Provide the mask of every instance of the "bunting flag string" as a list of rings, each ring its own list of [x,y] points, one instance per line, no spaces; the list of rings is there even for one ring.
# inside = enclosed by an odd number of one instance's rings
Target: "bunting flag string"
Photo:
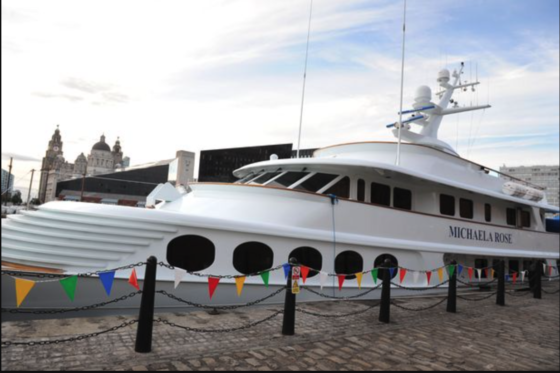
[[[322,291],[327,282],[329,277],[328,274],[329,273],[321,272],[320,275],[320,281],[321,289]]]
[[[485,271],[485,276],[488,280],[489,276],[490,278],[489,274],[490,270],[487,268],[483,271]]]
[[[514,286],[515,285],[517,280],[518,274],[517,272],[513,272],[512,277],[512,281]]]
[[[413,273],[413,280],[414,284],[417,284],[419,281],[420,272],[416,271],[414,272]]]
[[[477,269],[477,271],[478,281],[480,282],[482,278],[482,271],[481,269]]]
[[[473,276],[474,272],[474,269],[470,267],[469,266],[468,271],[469,281],[472,281]]]
[[[444,277],[443,270],[441,267],[439,270],[438,268],[438,275],[440,283],[443,282]]]
[[[310,270],[310,268],[305,266],[301,266],[301,276],[303,284],[305,284],[309,274]]]
[[[524,283],[525,281],[526,271],[522,271],[521,274],[521,282]]]
[[[66,278],[59,281],[59,282],[63,288],[68,297],[71,301],[74,301],[75,297],[76,287],[77,289],[78,276],[71,276],[73,277]]]
[[[290,274],[291,269],[291,265],[289,264],[284,264],[283,267],[285,278],[285,280],[287,280]]]
[[[457,267],[458,272],[458,276],[461,276],[462,273],[464,268],[462,265],[458,265],[458,269]]]
[[[378,277],[378,269],[377,268],[373,270],[372,270],[371,274],[373,278],[375,285],[377,285]]]
[[[356,273],[355,275],[357,279],[359,289],[361,289],[361,285],[363,276],[363,273]]]
[[[453,277],[453,276],[455,272],[455,265],[452,265],[448,266],[448,272],[449,278]]]
[[[339,291],[341,291],[343,287],[344,281],[345,283],[346,276],[344,275],[338,275],[337,278],[338,276],[339,287]]]
[[[433,272],[430,271],[426,272],[427,280],[428,287],[430,285],[431,277],[432,277],[432,273]]]
[[[174,286],[176,290],[177,288],[186,275],[187,273],[186,271],[181,269],[175,268],[175,281]]]
[[[138,282],[137,274],[135,269],[133,269],[128,281],[128,283],[139,291],[140,289]]]
[[[110,296],[112,289],[114,281],[115,275],[115,271],[100,273],[99,278],[102,283],[105,290],[108,296]]]
[[[210,299],[212,299],[215,292],[217,288],[220,281],[220,278],[208,277],[209,291]]]
[[[236,283],[238,297],[241,297],[246,279],[246,277],[239,277],[235,279]]]
[[[395,276],[395,274],[396,268],[389,268],[391,278],[394,278]]]
[[[406,269],[401,268],[399,272],[400,272],[400,283],[402,284],[406,275],[407,272]]]
[[[17,307],[19,308],[27,296],[33,288],[35,286],[35,282],[30,280],[19,279],[15,278],[16,293]]]
[[[269,284],[270,275],[270,271],[266,271],[261,274],[261,277],[266,287],[268,288]]]

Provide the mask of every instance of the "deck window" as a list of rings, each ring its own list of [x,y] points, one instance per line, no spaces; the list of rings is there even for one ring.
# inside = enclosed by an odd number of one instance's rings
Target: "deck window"
[[[511,226],[517,226],[517,210],[513,208],[507,208],[506,212],[507,220],[507,224]]]
[[[382,254],[375,259],[374,264],[374,268],[378,268],[385,267],[385,264],[384,264],[387,259],[391,262],[390,266],[392,268],[397,268],[399,264],[398,261],[395,256],[388,254]],[[381,282],[384,278],[386,269],[381,268],[383,269],[379,269],[378,273],[378,277]],[[396,270],[395,270],[391,279],[394,279],[397,275],[398,271]]]
[[[344,177],[334,185],[324,192],[323,194],[327,195],[331,195],[331,194],[341,198],[349,198],[350,196],[350,178],[348,177]]]
[[[357,200],[363,202],[365,201],[365,187],[366,185],[364,180],[363,179],[359,179],[357,185]]]
[[[236,181],[235,184],[243,184],[248,181],[255,177],[255,173],[252,172],[250,173],[244,177]]]
[[[371,203],[386,206],[390,206],[391,200],[391,190],[390,186],[376,183],[371,183]]]
[[[322,270],[323,260],[321,253],[317,250],[313,248],[309,247],[301,247],[296,249],[289,255],[289,259],[295,258],[299,264],[310,268],[316,271],[310,271],[308,277],[311,278],[317,276],[320,272],[315,272]]]
[[[309,175],[309,172],[288,172],[280,177],[269,184],[267,185],[269,186],[282,187],[286,187],[286,188],[294,184],[299,180],[308,175]]]
[[[469,219],[473,219],[474,217],[474,204],[472,200],[465,199],[461,198],[460,201],[460,216],[463,218]]]
[[[530,228],[531,226],[531,213],[527,211],[521,211],[520,214],[521,222],[521,226],[525,228]]]
[[[485,204],[485,221],[487,222],[491,222],[492,220],[492,206],[489,204]]]
[[[195,272],[204,270],[210,267],[214,262],[216,253],[214,244],[211,241],[204,237],[195,235],[186,235],[174,239],[169,243],[167,251],[167,261],[171,266],[183,269],[189,272]]]
[[[348,275],[345,279],[351,280],[356,278],[356,276],[351,274],[359,273],[363,271],[363,260],[362,256],[358,253],[353,251],[345,251],[340,254],[336,257],[335,264],[335,272],[338,274],[343,274]]]
[[[444,215],[451,216],[455,216],[455,197],[443,194],[441,194],[440,197],[440,213]]]
[[[393,206],[400,209],[411,210],[412,208],[412,193],[410,190],[398,188],[394,188],[394,195]]]
[[[239,272],[246,275],[252,274],[270,269],[273,266],[274,254],[271,248],[262,243],[256,242],[247,242],[237,247],[234,252],[233,264],[235,269]]]
[[[253,184],[265,184],[265,183],[281,174],[283,172],[277,171],[275,172],[267,172],[261,176],[251,182]]]
[[[295,190],[299,190],[312,192],[316,192],[318,191],[334,180],[338,176],[331,174],[317,173],[294,188]]]

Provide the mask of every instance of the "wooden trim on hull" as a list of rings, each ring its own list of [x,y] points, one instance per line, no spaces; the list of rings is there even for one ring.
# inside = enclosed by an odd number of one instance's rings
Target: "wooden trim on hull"
[[[15,270],[28,272],[32,272],[52,274],[64,274],[64,271],[59,269],[46,268],[42,267],[38,267],[25,265],[2,261],[1,263],[2,267],[2,270]]]

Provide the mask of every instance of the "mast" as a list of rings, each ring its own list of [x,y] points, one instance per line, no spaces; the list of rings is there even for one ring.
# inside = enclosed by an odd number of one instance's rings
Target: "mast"
[[[313,0],[311,0],[310,5],[310,10],[308,28],[307,42],[306,49],[306,53],[304,70],[303,85],[300,115],[299,132],[298,137],[298,141],[296,158],[299,158],[300,154],[301,139],[302,127],[303,116],[304,102],[305,95],[306,81],[308,61],[309,46],[310,38],[311,25],[313,6]]]
[[[398,125],[398,139],[397,150],[396,165],[399,166],[400,164],[401,139],[402,133],[402,124],[403,106],[404,84],[404,77],[405,55],[406,28],[406,20],[407,0],[405,0],[404,3],[403,28],[402,52],[401,77],[400,100],[399,120]]]

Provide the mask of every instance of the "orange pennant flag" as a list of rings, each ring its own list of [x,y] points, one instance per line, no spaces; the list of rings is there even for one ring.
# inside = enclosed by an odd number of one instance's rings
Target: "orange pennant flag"
[[[357,279],[359,289],[361,289],[361,285],[363,277],[363,273],[356,273],[355,275]]]
[[[303,266],[301,266],[301,279],[302,277],[303,284],[305,284],[309,274],[310,270],[310,268]]]
[[[242,293],[245,281],[246,281],[246,277],[237,277],[239,278],[235,278],[237,289],[238,297],[240,297]]]
[[[403,268],[401,268],[400,271],[400,283],[402,284],[407,272],[407,270]]]
[[[133,269],[130,277],[128,281],[130,285],[137,289],[138,290],[140,290],[139,284],[138,283],[137,274],[135,269]]]
[[[442,282],[443,282],[444,275],[443,272],[443,268],[439,268],[441,269],[438,269],[438,273],[439,281]]]
[[[346,276],[344,275],[338,275],[337,278],[338,276],[339,286],[339,291],[341,291],[345,280],[346,278]]]
[[[35,282],[30,280],[16,279],[15,278],[16,291],[17,305],[18,309],[29,293],[35,285]]]
[[[493,280],[495,276],[495,270],[493,269],[492,268],[490,272],[491,276],[490,279]]]

